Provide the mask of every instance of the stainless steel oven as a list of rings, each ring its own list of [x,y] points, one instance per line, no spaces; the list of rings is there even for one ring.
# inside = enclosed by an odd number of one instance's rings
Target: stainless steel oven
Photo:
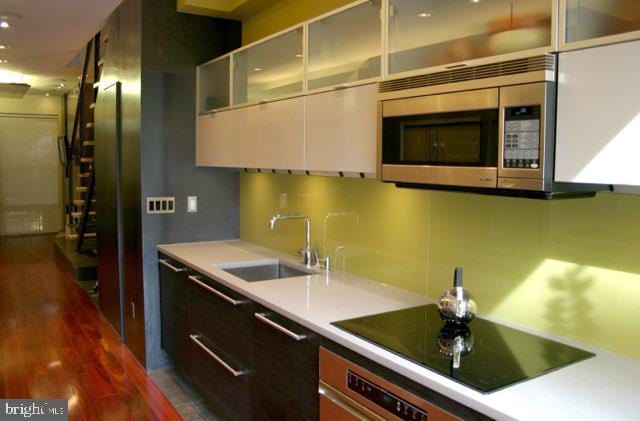
[[[381,177],[383,181],[466,187],[536,189],[543,190],[546,170],[545,159],[552,153],[545,148],[547,138],[553,136],[553,126],[547,123],[553,122],[554,86],[550,81],[526,84],[404,98],[381,101]]]

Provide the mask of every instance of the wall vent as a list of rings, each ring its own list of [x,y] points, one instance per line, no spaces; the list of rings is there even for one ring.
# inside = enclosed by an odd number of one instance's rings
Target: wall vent
[[[549,54],[539,56],[471,67],[465,67],[434,73],[380,82],[379,87],[379,92],[381,93],[447,84],[503,76],[519,74],[537,71],[554,71],[556,60],[555,55]]]

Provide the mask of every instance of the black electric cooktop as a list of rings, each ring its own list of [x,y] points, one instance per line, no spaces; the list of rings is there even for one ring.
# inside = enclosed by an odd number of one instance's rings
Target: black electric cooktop
[[[483,393],[489,393],[513,384],[536,377],[575,362],[594,356],[595,354],[483,319],[476,318],[467,325],[468,330],[453,325],[445,324],[439,317],[436,304],[411,308],[336,322],[332,324],[448,377]],[[465,344],[467,354],[459,357],[457,369],[451,351],[456,336],[460,336],[459,346]]]

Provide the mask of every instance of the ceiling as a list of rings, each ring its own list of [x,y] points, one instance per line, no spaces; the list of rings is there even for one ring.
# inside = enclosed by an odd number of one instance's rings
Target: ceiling
[[[27,83],[31,85],[30,94],[40,94],[61,95],[76,83],[82,71],[82,57],[78,54],[91,37],[100,30],[111,13],[122,0],[56,0],[52,1],[34,0],[0,0],[0,17],[5,17],[10,26],[9,28],[0,28],[0,44],[9,47],[0,50],[0,60],[8,62],[0,62],[0,82],[19,83]]]
[[[280,0],[177,0],[177,8],[178,12],[189,13],[217,17],[240,20],[260,11],[278,2]]]

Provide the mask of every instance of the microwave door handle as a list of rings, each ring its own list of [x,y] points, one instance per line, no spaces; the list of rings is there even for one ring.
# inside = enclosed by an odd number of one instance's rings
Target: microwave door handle
[[[430,132],[432,149],[432,160],[435,164],[439,162],[439,142],[438,129],[436,128],[432,128]]]

